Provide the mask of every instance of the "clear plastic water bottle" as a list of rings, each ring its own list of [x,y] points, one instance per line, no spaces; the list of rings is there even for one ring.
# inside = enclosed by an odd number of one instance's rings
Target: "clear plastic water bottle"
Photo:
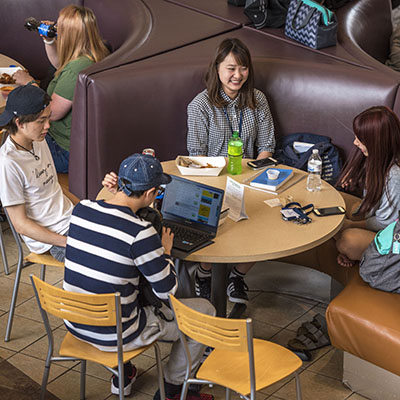
[[[234,131],[232,136],[228,143],[228,173],[233,175],[237,175],[242,173],[242,168],[243,146],[243,142],[239,136],[238,132]]]
[[[308,172],[309,174],[307,180],[307,190],[311,192],[320,191],[321,187],[321,178],[322,164],[322,160],[319,154],[318,149],[313,149],[312,153],[308,161]]]

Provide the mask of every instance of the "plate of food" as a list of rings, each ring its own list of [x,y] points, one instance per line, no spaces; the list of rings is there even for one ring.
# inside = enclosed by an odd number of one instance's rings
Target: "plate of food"
[[[0,67],[0,88],[4,86],[12,86],[16,87],[15,82],[15,81],[12,76],[15,72],[21,69],[21,67],[10,67],[4,68],[6,67]]]
[[[201,156],[197,157],[185,156],[178,156],[176,159],[176,165],[182,175],[203,176],[217,176],[220,174],[226,163],[225,158],[223,157],[207,157]]]

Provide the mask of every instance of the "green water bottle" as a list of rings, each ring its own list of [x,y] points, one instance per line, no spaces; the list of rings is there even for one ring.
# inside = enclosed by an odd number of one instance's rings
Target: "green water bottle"
[[[242,168],[243,146],[243,142],[239,136],[239,133],[236,131],[234,131],[232,136],[228,143],[228,173],[233,175],[237,175],[242,173]]]

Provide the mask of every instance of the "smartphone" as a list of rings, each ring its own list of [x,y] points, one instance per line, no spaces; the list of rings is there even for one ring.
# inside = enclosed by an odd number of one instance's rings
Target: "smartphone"
[[[322,216],[337,215],[343,214],[345,213],[345,209],[344,208],[340,206],[335,206],[337,207],[318,208],[314,209],[313,211],[315,215],[322,217]]]
[[[255,170],[270,166],[273,166],[278,164],[278,161],[275,159],[271,157],[266,157],[268,158],[258,159],[260,160],[251,161],[247,162],[247,164],[250,168]]]

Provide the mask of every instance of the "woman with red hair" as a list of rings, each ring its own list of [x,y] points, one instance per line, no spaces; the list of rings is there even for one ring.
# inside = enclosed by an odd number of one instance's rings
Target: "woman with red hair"
[[[354,143],[356,149],[345,166],[338,181],[338,186],[349,192],[362,195],[362,201],[351,215],[351,219],[346,218],[341,231],[336,238],[336,246],[340,254],[337,260],[339,264],[345,267],[352,266],[356,260],[360,260],[363,253],[375,236],[376,232],[384,228],[398,217],[400,209],[400,121],[394,112],[384,105],[370,108],[356,116],[353,122],[353,128],[355,136]]]

